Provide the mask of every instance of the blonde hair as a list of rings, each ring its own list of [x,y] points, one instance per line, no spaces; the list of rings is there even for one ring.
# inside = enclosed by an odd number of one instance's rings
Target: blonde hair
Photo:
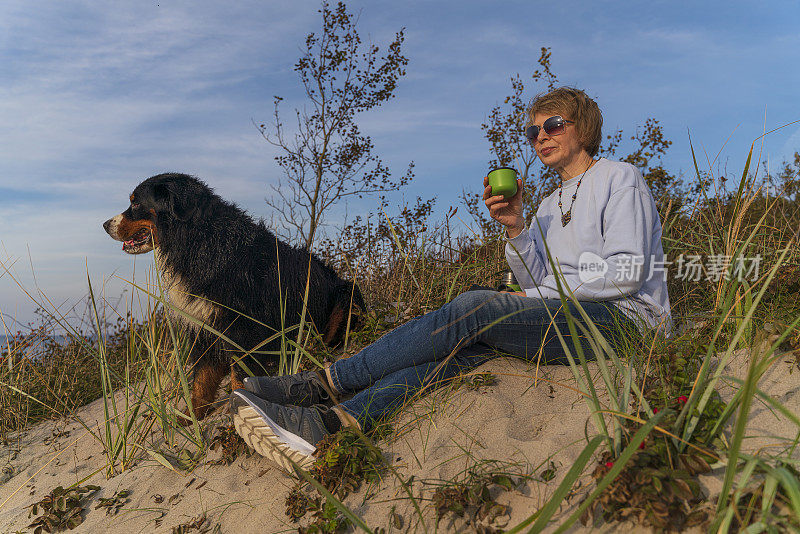
[[[549,113],[562,115],[565,119],[574,121],[581,145],[591,157],[597,156],[602,138],[602,125],[603,121],[602,114],[597,104],[582,90],[570,87],[561,87],[536,96],[532,101],[529,107],[526,127],[532,125],[534,114]]]

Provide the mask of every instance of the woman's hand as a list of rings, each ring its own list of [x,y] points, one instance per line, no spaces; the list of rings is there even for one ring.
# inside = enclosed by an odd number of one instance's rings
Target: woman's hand
[[[514,196],[507,200],[501,195],[491,196],[492,190],[488,182],[488,177],[484,177],[484,188],[483,198],[492,218],[505,226],[508,237],[513,238],[519,235],[524,229],[524,221],[522,213],[522,180],[517,178],[517,192]]]

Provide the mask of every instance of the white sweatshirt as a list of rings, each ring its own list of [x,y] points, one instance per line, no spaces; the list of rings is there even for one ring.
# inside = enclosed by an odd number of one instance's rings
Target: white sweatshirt
[[[529,228],[513,239],[507,239],[505,252],[508,263],[528,297],[560,299],[555,278],[545,250],[546,242],[553,260],[563,275],[560,283],[566,283],[579,301],[611,301],[642,330],[655,328],[669,336],[673,328],[666,279],[660,217],[651,193],[639,170],[631,164],[600,159],[583,175],[572,210],[572,219],[566,226],[562,226],[557,190],[542,201]],[[562,211],[567,214],[581,175],[562,183]]]

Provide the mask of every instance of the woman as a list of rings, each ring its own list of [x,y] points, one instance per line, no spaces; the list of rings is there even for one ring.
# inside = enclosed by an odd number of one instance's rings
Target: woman
[[[668,334],[671,329],[670,308],[664,275],[654,271],[664,265],[660,220],[653,198],[639,171],[633,165],[596,158],[601,140],[602,115],[595,102],[579,89],[560,88],[536,98],[530,107],[526,134],[542,163],[558,172],[562,181],[558,190],[543,200],[529,229],[525,228],[522,207],[522,181],[512,199],[492,195],[485,177],[483,198],[491,216],[506,227],[506,258],[524,292],[468,291],[435,311],[400,326],[350,358],[338,360],[322,372],[306,371],[292,376],[247,378],[244,389],[236,390],[230,401],[237,431],[256,451],[289,469],[289,459],[307,468],[312,462],[316,442],[347,425],[367,430],[427,384],[440,383],[460,372],[474,368],[501,352],[530,360],[541,357],[542,364],[568,364],[566,357],[551,321],[567,339],[571,335],[545,245],[559,270],[562,287],[566,284],[596,326],[615,342],[624,331],[658,329]],[[580,340],[588,358],[594,357],[586,340]],[[582,318],[574,304],[569,303],[572,318]]]

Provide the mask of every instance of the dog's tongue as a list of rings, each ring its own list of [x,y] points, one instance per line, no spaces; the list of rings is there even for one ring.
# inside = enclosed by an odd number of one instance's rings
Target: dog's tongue
[[[146,236],[146,231],[140,230],[133,235],[129,240],[123,242],[123,250],[127,246],[133,246],[137,243],[143,240]]]

